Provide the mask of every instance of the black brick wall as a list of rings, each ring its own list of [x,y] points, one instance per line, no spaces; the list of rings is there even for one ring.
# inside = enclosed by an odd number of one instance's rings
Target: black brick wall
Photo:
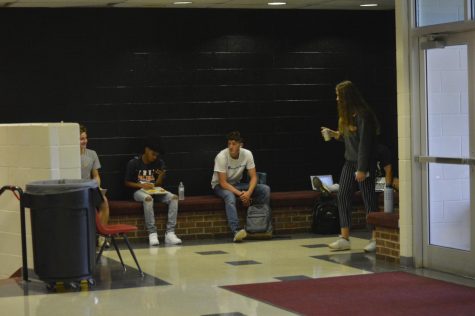
[[[149,133],[160,133],[167,153],[164,157],[168,166],[167,188],[175,192],[178,181],[183,181],[188,195],[209,194],[214,155],[227,144],[224,136],[228,131],[239,129],[246,139],[245,146],[254,152],[258,171],[267,171],[269,183],[274,191],[309,189],[309,174],[333,174],[337,181],[343,160],[343,145],[336,142],[324,143],[318,130],[321,125],[335,127],[337,119],[334,85],[347,78],[358,84],[369,103],[375,107],[384,128],[381,138],[397,153],[395,65],[394,11],[337,11],[225,10],[122,10],[118,9],[22,10],[0,9],[0,24],[2,46],[0,53],[0,122],[74,121],[84,123],[89,129],[90,147],[98,152],[102,165],[103,186],[109,188],[111,198],[126,198],[122,185],[124,169],[127,161],[141,150],[141,140]]]

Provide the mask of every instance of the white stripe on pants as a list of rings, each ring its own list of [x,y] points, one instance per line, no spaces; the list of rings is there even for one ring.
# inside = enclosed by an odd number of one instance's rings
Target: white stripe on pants
[[[358,183],[355,179],[355,173],[357,170],[357,162],[346,161],[342,169],[339,184],[339,190],[337,195],[337,199],[340,219],[340,224],[341,228],[347,228],[351,227],[351,216],[353,208],[352,204],[353,196],[355,189],[355,184],[357,183],[361,192],[365,207],[366,213],[372,212],[377,210],[377,198],[375,192],[375,164],[371,164],[369,172],[371,174],[362,182]]]

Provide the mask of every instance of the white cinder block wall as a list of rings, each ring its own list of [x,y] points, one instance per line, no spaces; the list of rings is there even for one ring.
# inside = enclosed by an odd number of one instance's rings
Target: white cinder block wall
[[[80,179],[79,125],[75,123],[34,123],[30,124],[0,124],[0,186],[7,185],[20,186],[23,190],[28,182],[36,180],[61,179]],[[10,191],[6,191],[0,198],[0,279],[7,278],[17,271],[21,266],[20,211],[19,202]],[[29,213],[27,209],[28,259],[28,267],[33,267]]]

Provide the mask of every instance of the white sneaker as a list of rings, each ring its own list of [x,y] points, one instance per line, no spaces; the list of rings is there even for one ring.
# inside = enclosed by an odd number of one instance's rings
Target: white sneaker
[[[153,233],[149,234],[149,245],[152,246],[158,246],[159,244],[158,236],[157,233]]]
[[[240,230],[235,232],[233,241],[235,242],[239,242],[243,240],[247,236],[247,232],[243,229]]]
[[[97,245],[100,249],[102,247],[106,240],[104,236],[100,235],[99,234],[97,241]]]
[[[98,237],[97,243],[97,247],[101,249],[104,244],[105,242],[105,244],[104,248],[106,249],[110,248],[110,244],[109,242],[104,236],[100,235]]]
[[[347,250],[351,249],[351,245],[350,241],[346,239],[341,236],[339,236],[339,238],[334,242],[329,244],[328,247],[333,250],[337,250],[341,251],[343,250]]]
[[[167,232],[165,236],[165,243],[171,245],[181,244],[182,242],[182,240],[177,237],[175,233],[176,232]]]
[[[371,239],[369,243],[364,247],[364,251],[368,253],[372,253],[376,251],[376,241],[375,239]]]

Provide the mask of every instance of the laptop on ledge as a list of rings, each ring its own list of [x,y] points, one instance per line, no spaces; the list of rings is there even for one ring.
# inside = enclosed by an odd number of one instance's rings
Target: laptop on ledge
[[[313,190],[317,190],[317,189],[314,182],[314,178],[319,178],[320,180],[323,184],[325,186],[328,188],[332,186],[334,184],[332,175],[312,175],[310,177],[312,188]]]

